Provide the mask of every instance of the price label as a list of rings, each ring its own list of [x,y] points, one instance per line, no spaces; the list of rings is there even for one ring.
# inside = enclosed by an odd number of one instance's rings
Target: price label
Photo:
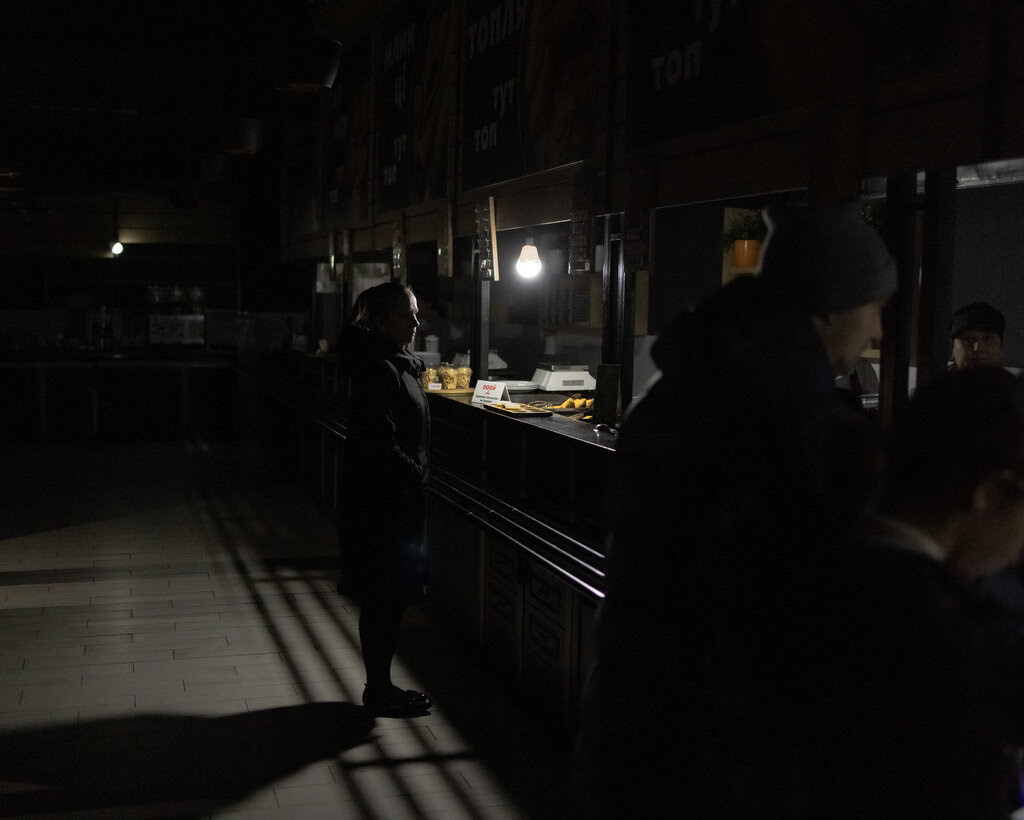
[[[479,379],[470,402],[476,404],[488,404],[500,401],[506,401],[510,399],[506,384],[505,382],[485,381]]]

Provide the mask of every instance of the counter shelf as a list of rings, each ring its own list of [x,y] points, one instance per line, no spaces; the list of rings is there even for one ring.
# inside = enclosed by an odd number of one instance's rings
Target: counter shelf
[[[617,433],[613,430],[597,430],[588,422],[581,423],[572,416],[586,411],[582,409],[558,413],[552,411],[552,416],[518,416],[513,420],[517,423],[539,425],[553,434],[570,438],[580,442],[611,450],[616,447]],[[468,396],[441,396],[441,394],[429,393],[469,407],[475,412],[484,412],[483,405],[476,405],[471,403]],[[527,404],[536,400],[536,393],[528,394],[510,394],[511,401]],[[553,400],[560,398],[563,402],[566,397],[553,394]]]

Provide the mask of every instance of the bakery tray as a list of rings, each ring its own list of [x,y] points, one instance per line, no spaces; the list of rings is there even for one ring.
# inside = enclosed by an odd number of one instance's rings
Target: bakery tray
[[[542,410],[550,412],[554,414],[566,416],[582,416],[591,413],[593,409],[593,404],[589,407],[584,406],[579,408],[574,407],[570,408],[566,408],[556,405],[552,405],[540,404],[536,402],[531,402],[529,406]]]
[[[543,417],[552,415],[552,411],[547,409],[532,407],[528,405],[522,404],[512,407],[508,406],[503,402],[497,402],[483,405],[485,409],[508,416],[521,417]]]

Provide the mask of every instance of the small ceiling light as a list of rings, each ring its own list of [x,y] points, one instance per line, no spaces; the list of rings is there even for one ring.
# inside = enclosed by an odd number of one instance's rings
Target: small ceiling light
[[[111,252],[116,256],[121,254],[124,249],[123,244],[119,241],[114,241],[111,245]]]
[[[536,246],[532,237],[529,237],[523,246],[520,255],[516,264],[516,269],[519,274],[525,278],[535,278],[541,271],[541,263]]]

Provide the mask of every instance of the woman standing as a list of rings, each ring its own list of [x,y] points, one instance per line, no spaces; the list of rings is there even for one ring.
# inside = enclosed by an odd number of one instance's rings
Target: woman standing
[[[391,665],[398,643],[401,620],[406,606],[423,598],[426,579],[426,558],[424,542],[425,492],[428,477],[429,411],[419,378],[422,364],[408,351],[418,326],[416,297],[411,289],[394,281],[367,289],[358,297],[352,319],[344,330],[339,348],[343,370],[350,380],[348,427],[339,510],[339,533],[342,556],[342,580],[338,589],[360,602],[359,631],[366,676],[363,704],[376,716],[405,717],[423,714],[433,703],[425,693],[400,688],[391,681]]]

